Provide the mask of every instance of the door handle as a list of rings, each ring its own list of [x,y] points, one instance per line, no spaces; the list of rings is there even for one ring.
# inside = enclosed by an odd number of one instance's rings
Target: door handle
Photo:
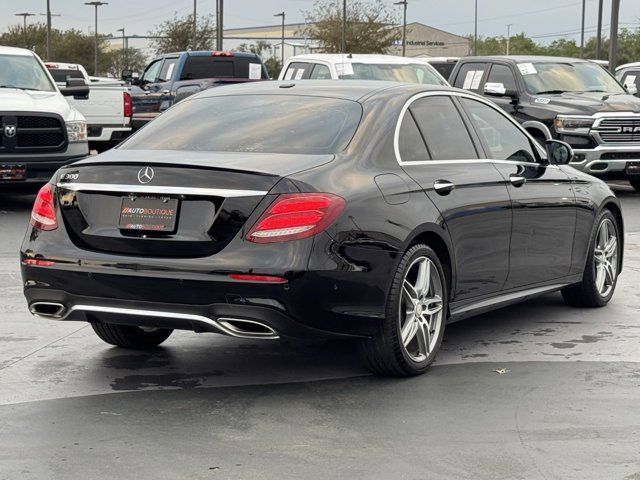
[[[436,192],[437,193],[441,195],[448,195],[453,189],[454,191],[455,186],[453,183],[447,180],[436,180],[433,185],[434,188]]]
[[[516,187],[520,187],[526,183],[526,178],[520,175],[514,174],[509,175],[509,179],[512,185]]]

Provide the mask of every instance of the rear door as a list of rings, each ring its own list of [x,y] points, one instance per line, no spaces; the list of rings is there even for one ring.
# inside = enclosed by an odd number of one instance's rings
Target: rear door
[[[485,161],[476,147],[477,137],[465,125],[459,108],[451,97],[445,94],[426,94],[411,103],[403,118],[398,141],[399,160],[404,170],[420,185],[442,214],[453,244],[457,278],[452,300],[459,300],[500,292],[507,278],[511,229],[511,202],[503,178],[490,162]]]
[[[570,271],[577,212],[574,193],[569,176],[556,166],[543,164],[541,153],[526,134],[505,114],[484,102],[466,97],[460,100],[482,141],[488,156],[495,161],[495,166],[505,180],[513,205],[513,227],[510,252],[509,275],[505,288],[515,288],[554,280],[568,275]]]

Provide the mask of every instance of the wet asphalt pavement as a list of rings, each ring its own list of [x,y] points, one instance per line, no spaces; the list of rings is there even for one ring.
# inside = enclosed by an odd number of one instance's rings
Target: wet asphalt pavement
[[[118,350],[100,342],[88,325],[33,319],[22,296],[17,255],[33,197],[13,195],[0,198],[0,479],[303,479],[603,479],[640,480],[640,195],[623,186],[616,189],[622,201],[626,224],[625,267],[612,303],[604,309],[576,309],[566,306],[557,293],[448,326],[443,347],[435,365],[427,375],[409,379],[383,379],[370,376],[360,364],[350,342],[247,341],[207,334],[177,332],[159,349],[149,353]]]

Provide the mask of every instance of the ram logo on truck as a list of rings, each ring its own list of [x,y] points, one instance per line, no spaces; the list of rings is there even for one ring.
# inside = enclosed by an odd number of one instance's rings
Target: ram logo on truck
[[[17,131],[15,125],[5,125],[4,128],[4,134],[7,138],[11,138],[15,136]]]
[[[623,133],[640,133],[640,126],[633,126],[635,127],[628,126],[624,126],[626,127],[621,127],[622,134]]]

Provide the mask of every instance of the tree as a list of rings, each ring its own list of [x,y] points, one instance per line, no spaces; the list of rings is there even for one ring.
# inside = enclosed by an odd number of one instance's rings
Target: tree
[[[345,34],[346,51],[350,53],[384,53],[400,36],[397,29],[391,28],[397,23],[396,18],[382,0],[349,0],[347,8],[347,26]],[[307,26],[302,33],[311,38],[317,39],[322,49],[328,53],[338,53],[342,51],[342,2],[338,0],[317,0],[312,11],[303,12]]]
[[[159,37],[152,40],[151,44],[157,55],[168,53],[189,50],[211,50],[213,47],[213,40],[215,33],[213,18],[209,16],[198,17],[196,31],[196,46],[192,45],[193,33],[193,14],[182,17],[178,17],[175,13],[173,19],[164,22],[156,26],[154,31],[149,33],[153,36]]]
[[[265,51],[269,51],[272,49],[272,45],[265,41],[260,40],[253,44],[248,44],[244,43],[239,45],[237,49],[239,51],[247,51],[255,54],[262,58]],[[264,64],[271,79],[272,78],[277,78],[282,67],[281,61],[272,55],[266,60],[264,60]]]
[[[120,77],[123,70],[128,69],[134,72],[142,72],[147,63],[147,59],[142,50],[135,48],[128,48],[126,49],[119,49],[106,52],[101,55],[100,71],[116,78]]]

